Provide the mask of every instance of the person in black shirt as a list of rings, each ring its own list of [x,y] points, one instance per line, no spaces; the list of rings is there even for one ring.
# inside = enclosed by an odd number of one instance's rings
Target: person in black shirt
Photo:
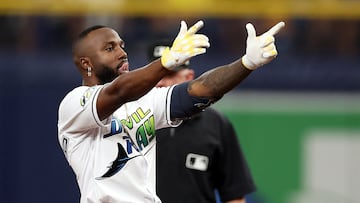
[[[157,141],[156,148],[156,191],[163,203],[215,203],[218,199],[216,193],[218,193],[220,200],[225,203],[246,203],[245,196],[255,191],[255,185],[248,166],[236,135],[234,128],[227,118],[212,108],[207,108],[205,111],[192,117],[191,120],[185,120],[178,128],[167,128],[156,131],[156,137]],[[164,87],[193,80],[195,76],[194,70],[189,67],[189,61],[180,67],[178,71],[166,76],[158,82],[157,87]],[[170,43],[166,41],[161,41],[150,46],[149,51],[149,60],[153,60],[161,56],[162,50]]]

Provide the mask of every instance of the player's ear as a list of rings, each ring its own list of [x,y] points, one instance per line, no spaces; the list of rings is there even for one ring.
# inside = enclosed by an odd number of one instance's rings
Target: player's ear
[[[88,67],[92,67],[90,60],[88,57],[81,57],[80,60],[80,64],[79,64],[81,68],[82,69],[87,71]]]

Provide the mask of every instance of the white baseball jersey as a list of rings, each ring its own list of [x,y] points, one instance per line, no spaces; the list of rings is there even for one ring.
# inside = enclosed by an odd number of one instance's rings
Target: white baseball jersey
[[[147,94],[136,101],[130,102],[125,104],[115,111],[112,116],[100,122],[97,114],[96,105],[97,98],[100,91],[103,86],[96,86],[92,87],[82,86],[76,88],[66,95],[59,106],[58,137],[60,144],[69,163],[76,175],[81,194],[81,203],[134,203],[161,202],[155,192],[155,187],[154,178],[150,172],[149,164],[153,163],[155,146],[155,129],[178,125],[180,123],[171,123],[169,116],[170,114],[170,100],[172,91],[172,87],[164,88],[154,88]]]

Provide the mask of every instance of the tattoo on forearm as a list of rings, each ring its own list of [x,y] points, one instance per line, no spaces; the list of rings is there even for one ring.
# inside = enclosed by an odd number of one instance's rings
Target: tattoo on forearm
[[[233,63],[228,65],[218,67],[218,68],[212,70],[201,76],[200,80],[201,84],[207,88],[210,92],[211,95],[216,97],[221,96],[232,89],[247,77],[252,71],[245,68],[242,66],[241,61],[237,61]]]

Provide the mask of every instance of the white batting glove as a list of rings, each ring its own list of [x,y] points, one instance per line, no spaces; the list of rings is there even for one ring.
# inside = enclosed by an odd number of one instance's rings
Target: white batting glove
[[[181,25],[180,30],[178,34],[173,43],[171,48],[167,47],[162,53],[161,60],[162,66],[168,69],[172,70],[183,64],[187,61],[192,57],[206,52],[206,48],[210,47],[208,36],[201,34],[195,34],[204,25],[203,21],[199,21],[194,25],[191,28],[187,29],[187,24],[183,21],[181,21]]]
[[[266,32],[259,36],[256,36],[256,32],[254,26],[250,23],[246,24],[247,34],[248,32],[247,43],[246,54],[242,58],[242,63],[247,69],[254,70],[259,67],[263,65],[268,63],[277,56],[278,52],[277,52],[275,44],[274,45],[275,40],[274,35],[278,33],[286,24],[283,22],[279,22],[274,26]]]

